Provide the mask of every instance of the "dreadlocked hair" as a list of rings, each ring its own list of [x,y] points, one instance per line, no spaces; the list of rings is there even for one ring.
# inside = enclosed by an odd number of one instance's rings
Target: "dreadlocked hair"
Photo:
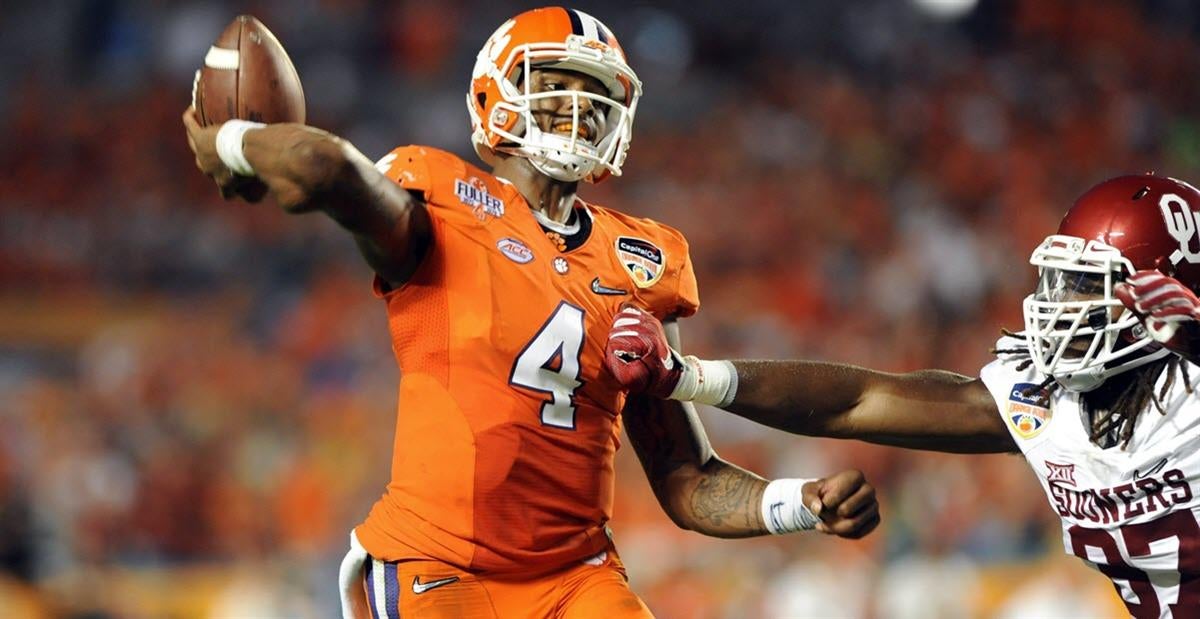
[[[1193,391],[1187,363],[1173,353],[1166,358],[1152,362],[1141,368],[1136,369],[1136,376],[1114,396],[1108,395],[1109,404],[1093,401],[1099,399],[1095,391],[1083,394],[1081,402],[1090,419],[1089,440],[1103,448],[1119,445],[1123,449],[1128,446],[1138,419],[1151,403],[1160,414],[1166,414],[1163,400],[1175,383],[1177,368],[1182,375],[1186,392],[1191,395]],[[1033,362],[1027,348],[992,348],[991,353],[998,355],[1013,355],[1021,359],[1016,367],[1016,371],[1025,371]],[[1041,383],[1023,390],[1022,395],[1029,396],[1044,391],[1048,399],[1061,386],[1050,375]],[[1165,369],[1167,377],[1158,393],[1154,393],[1154,385]],[[1021,337],[1006,329],[1002,329],[1002,334],[1011,337]]]
[[[1022,347],[1010,349],[996,348],[992,347],[989,352],[994,355],[1013,355],[1018,357],[1025,357],[1017,364],[1016,371],[1024,371],[1033,364],[1033,360],[1027,348]],[[1021,335],[1005,328],[1001,328],[1001,335],[1019,339],[1024,339]],[[1053,382],[1053,377],[1035,389],[1032,389],[1031,393],[1025,393],[1022,395],[1029,395],[1040,391],[1048,386],[1049,382]]]
[[[1090,440],[1103,447],[1118,445],[1123,449],[1128,446],[1138,419],[1151,403],[1160,414],[1166,414],[1163,400],[1176,381],[1176,369],[1181,370],[1187,394],[1193,392],[1186,362],[1176,355],[1171,356],[1148,364],[1137,370],[1137,375],[1112,401],[1106,408],[1092,401],[1091,392],[1084,394],[1082,400],[1091,419]],[[1165,370],[1167,377],[1158,393],[1154,393],[1154,384]]]

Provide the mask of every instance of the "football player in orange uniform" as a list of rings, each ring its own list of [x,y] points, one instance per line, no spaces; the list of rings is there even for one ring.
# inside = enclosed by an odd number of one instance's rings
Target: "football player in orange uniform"
[[[608,327],[623,304],[635,303],[665,320],[677,345],[675,319],[695,313],[699,300],[686,242],[675,229],[585,202],[575,195],[579,181],[597,182],[621,172],[642,87],[611,30],[586,13],[554,6],[523,13],[501,25],[478,54],[467,99],[476,151],[493,169],[486,172],[444,151],[422,146],[398,147],[374,166],[345,140],[308,126],[235,122],[202,129],[190,109],[183,117],[200,170],[214,178],[226,196],[260,197],[267,191],[290,213],[321,210],[350,232],[375,274],[374,291],[387,305],[390,334],[401,374],[391,481],[363,524],[355,529],[342,571],[344,614],[350,616],[491,617],[645,617],[650,613],[628,586],[607,525],[612,509],[614,460],[624,408],[640,411],[626,420],[626,430],[662,507],[677,525],[712,536],[739,537],[813,529],[854,539],[871,531],[879,520],[874,491],[855,470],[816,480],[765,480],[716,457],[690,404],[630,398],[601,366]]]

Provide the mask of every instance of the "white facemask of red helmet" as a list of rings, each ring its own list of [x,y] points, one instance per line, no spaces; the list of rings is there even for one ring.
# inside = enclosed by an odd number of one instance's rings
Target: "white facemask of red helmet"
[[[1155,269],[1175,278],[1194,291],[1200,287],[1200,191],[1176,179],[1147,175],[1117,177],[1094,187],[1080,197],[1065,216],[1056,234],[1048,237],[1033,253],[1029,262],[1039,269],[1038,289],[1023,302],[1027,346],[1037,369],[1072,391],[1085,392],[1096,388],[1110,377],[1167,356],[1168,351],[1156,345],[1133,312],[1126,311],[1112,289],[1136,270]]]

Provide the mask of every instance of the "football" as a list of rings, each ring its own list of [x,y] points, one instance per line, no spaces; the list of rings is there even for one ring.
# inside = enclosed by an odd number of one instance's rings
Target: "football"
[[[227,26],[205,56],[203,67],[197,71],[193,87],[193,104],[202,125],[219,124],[234,118],[266,123],[293,122],[303,123],[305,119],[305,102],[300,79],[287,53],[274,35],[255,17],[241,14]]]

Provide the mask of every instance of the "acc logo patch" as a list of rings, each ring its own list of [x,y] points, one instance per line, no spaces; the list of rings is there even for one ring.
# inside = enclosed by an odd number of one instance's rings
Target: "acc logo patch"
[[[455,193],[459,200],[465,205],[472,208],[474,214],[481,221],[486,220],[488,216],[499,217],[503,216],[505,211],[504,202],[489,193],[483,181],[476,177],[472,177],[466,180],[460,179],[455,179]]]
[[[531,262],[534,258],[533,251],[521,241],[511,237],[506,237],[497,241],[497,248],[507,257],[511,260],[519,264],[525,264]]]
[[[1023,439],[1029,439],[1038,435],[1050,421],[1051,415],[1048,390],[1044,388],[1037,390],[1040,385],[1032,383],[1018,383],[1013,385],[1009,395],[1009,402],[1005,417],[1012,429]]]
[[[648,241],[638,238],[621,236],[616,239],[615,247],[617,256],[621,265],[639,288],[646,288],[651,286],[659,280],[665,270],[665,254],[660,248]]]

